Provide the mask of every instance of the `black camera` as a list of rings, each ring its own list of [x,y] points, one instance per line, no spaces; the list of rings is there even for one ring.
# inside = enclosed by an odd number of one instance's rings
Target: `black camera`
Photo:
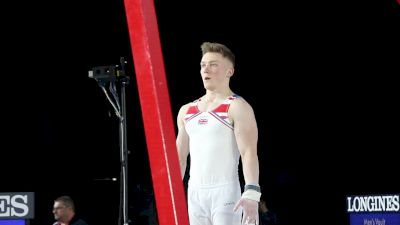
[[[89,77],[98,80],[107,81],[111,81],[115,79],[117,75],[117,70],[116,66],[96,66],[98,67],[93,67],[93,69],[89,71]]]

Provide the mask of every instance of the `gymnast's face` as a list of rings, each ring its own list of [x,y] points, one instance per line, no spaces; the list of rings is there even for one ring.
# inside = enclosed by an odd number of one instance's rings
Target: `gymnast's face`
[[[219,53],[209,52],[204,54],[201,60],[200,65],[201,70],[200,71],[205,89],[212,91],[215,91],[229,86],[229,82],[230,78],[233,74],[234,71],[232,63],[226,58]]]

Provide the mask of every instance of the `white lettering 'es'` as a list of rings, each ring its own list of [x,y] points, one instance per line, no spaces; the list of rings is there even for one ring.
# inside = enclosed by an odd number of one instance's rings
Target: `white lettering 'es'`
[[[29,211],[28,204],[27,206],[28,200],[28,196],[26,195],[16,195],[10,196],[6,195],[2,196],[0,194],[0,218],[3,217],[23,217],[27,215],[28,215]]]

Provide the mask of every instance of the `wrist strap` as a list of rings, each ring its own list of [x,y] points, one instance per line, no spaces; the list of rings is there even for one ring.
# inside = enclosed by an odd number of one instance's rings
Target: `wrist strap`
[[[246,184],[244,190],[244,191],[249,190],[254,190],[258,192],[261,192],[260,186],[255,184]]]
[[[251,189],[249,189],[244,192],[243,191],[242,198],[244,198],[252,200],[259,202],[260,200],[261,194],[262,193]]]

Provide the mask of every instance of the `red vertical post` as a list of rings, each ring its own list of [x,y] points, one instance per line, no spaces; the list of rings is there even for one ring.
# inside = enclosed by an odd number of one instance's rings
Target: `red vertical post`
[[[149,158],[159,222],[160,225],[185,225],[189,224],[185,194],[181,175],[176,147],[176,137],[167,84],[164,64],[160,41],[157,21],[154,4],[153,0],[125,0],[125,8],[127,19],[136,76],[143,118]]]

